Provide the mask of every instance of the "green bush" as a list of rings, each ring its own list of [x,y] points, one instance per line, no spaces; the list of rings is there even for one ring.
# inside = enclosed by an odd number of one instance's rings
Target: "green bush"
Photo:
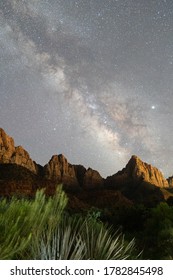
[[[134,246],[134,239],[130,242],[126,242],[121,234],[113,233],[113,230],[102,223],[99,219],[99,214],[91,211],[85,217],[77,215],[70,216],[65,210],[67,203],[67,198],[60,185],[57,189],[55,196],[47,198],[42,190],[36,192],[35,200],[20,199],[12,198],[10,202],[4,199],[0,201],[0,259],[22,259],[65,260],[70,259],[72,260],[79,259],[135,259]]]
[[[145,253],[146,257],[153,259],[172,259],[173,257],[173,207],[168,205],[167,203],[161,203],[156,207],[152,209],[151,208],[150,218],[146,221],[145,228],[143,235],[144,243],[146,248]]]
[[[22,257],[27,258],[27,254],[29,254],[29,249],[33,239],[38,238],[48,225],[51,225],[52,227],[58,222],[65,207],[67,203],[67,199],[60,186],[57,190],[55,195],[52,199],[50,196],[47,200],[43,190],[37,191],[36,195],[34,200],[19,199],[13,198],[9,202],[5,199],[1,200],[0,203],[0,258],[1,260],[5,259],[22,258]]]

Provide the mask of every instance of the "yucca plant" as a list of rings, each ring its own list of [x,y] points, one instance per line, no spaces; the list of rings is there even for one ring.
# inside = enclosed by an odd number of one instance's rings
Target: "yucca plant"
[[[84,258],[85,245],[81,237],[78,233],[81,225],[81,219],[73,218],[66,214],[62,215],[60,222],[53,227],[50,223],[46,230],[37,238],[32,239],[32,244],[31,249],[32,255],[31,255],[33,259],[50,260],[79,260]]]
[[[131,242],[126,242],[123,236],[117,233],[113,234],[111,228],[107,228],[103,223],[99,222],[93,221],[87,217],[85,219],[77,217],[71,217],[67,215],[63,215],[61,221],[53,229],[50,227],[46,229],[38,239],[35,239],[32,245],[32,258],[36,259],[53,260],[51,259],[62,260],[72,260],[76,259],[80,260],[87,259],[98,260],[123,259],[130,259],[135,258],[134,247],[135,243],[133,239]]]
[[[82,240],[86,240],[85,241],[86,250],[85,259],[100,260],[105,260],[124,259],[128,259],[132,258],[132,253],[134,256],[134,252],[135,244],[134,239],[129,242],[125,241],[124,236],[116,230],[115,234],[111,228],[112,227],[106,227],[103,223],[99,223],[96,227],[96,224],[86,220],[83,227],[81,232]]]
[[[79,216],[71,216],[64,211],[67,203],[67,198],[60,185],[57,189],[56,194],[52,197],[46,198],[43,190],[37,191],[36,195],[34,200],[18,199],[14,198],[10,201],[4,200],[0,200],[0,259],[27,259],[60,260],[103,259],[121,259],[134,258],[134,239],[130,242],[125,242],[124,237],[103,224],[99,219],[98,215],[92,215],[90,214],[85,217]]]

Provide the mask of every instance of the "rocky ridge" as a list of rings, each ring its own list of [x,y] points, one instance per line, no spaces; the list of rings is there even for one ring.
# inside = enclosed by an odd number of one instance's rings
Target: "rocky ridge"
[[[151,206],[163,201],[173,195],[169,191],[169,183],[164,177],[161,171],[147,163],[144,162],[140,159],[137,156],[133,155],[127,164],[125,168],[115,174],[111,176],[107,177],[105,184],[107,188],[113,189],[119,191],[128,198],[138,203],[147,204],[145,205]]]
[[[45,166],[41,166],[32,161],[27,151],[24,150],[22,146],[15,147],[13,138],[7,135],[1,127],[0,132],[0,194],[3,195],[3,190],[6,185],[8,185],[8,190],[11,191],[11,185],[13,185],[12,189],[15,194],[15,189],[22,192],[19,186],[25,185],[25,193],[29,194],[35,191],[38,185],[46,187],[47,193],[51,193],[58,183],[63,183],[64,189],[68,192],[80,194],[82,201],[91,201],[91,195],[86,194],[86,192],[92,193],[94,196],[92,200],[97,202],[98,206],[98,196],[104,195],[110,199],[110,196],[117,197],[121,201],[136,201],[142,203],[150,200],[151,201],[159,202],[164,200],[164,193],[161,189],[165,189],[169,190],[169,184],[173,187],[173,180],[171,176],[167,181],[161,172],[156,168],[144,162],[136,156],[132,156],[125,168],[113,175],[106,178],[107,179],[102,178],[98,171],[89,168],[87,169],[81,165],[73,165],[68,162],[64,155],[54,155]],[[19,176],[14,176],[17,166],[21,166],[20,171],[28,175],[19,180]],[[169,198],[169,192],[166,190],[166,197]],[[9,164],[10,168],[4,168],[4,166]],[[21,167],[26,168],[26,171],[22,171]],[[31,173],[27,173],[28,169]],[[84,194],[81,197],[81,192]]]
[[[27,151],[24,150],[22,146],[15,147],[13,138],[7,135],[4,130],[0,127],[0,164],[16,164],[24,167],[31,171],[36,175],[40,175],[46,179],[53,181],[56,183],[63,183],[66,188],[77,189],[81,187],[86,189],[88,188],[103,187],[103,179],[99,173],[99,172],[94,170],[90,168],[86,169],[86,168],[80,165],[73,165],[69,163],[65,156],[61,154],[57,155],[53,155],[49,162],[43,167],[35,163],[30,157]]]

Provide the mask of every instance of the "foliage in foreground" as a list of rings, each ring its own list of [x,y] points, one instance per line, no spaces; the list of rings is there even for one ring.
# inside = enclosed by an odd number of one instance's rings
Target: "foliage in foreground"
[[[160,203],[159,205],[151,210],[150,217],[146,222],[145,226],[144,237],[144,241],[146,245],[149,249],[147,250],[148,256],[149,257],[153,259],[173,259],[173,207],[168,205],[167,203]]]
[[[33,258],[46,260],[57,259],[55,260],[72,259],[70,260],[79,259],[105,260],[116,259],[132,259],[136,258],[134,251],[134,239],[129,243],[126,242],[121,234],[117,234],[117,232],[113,234],[111,228],[107,228],[104,224],[100,222],[92,221],[86,217],[85,219],[76,217],[71,217],[67,215],[64,215],[63,218],[58,225],[54,229],[50,228],[43,232],[39,239],[35,240],[32,247],[33,253]]]
[[[126,242],[121,234],[113,233],[110,227],[106,227],[103,223],[89,216],[82,218],[84,217],[71,216],[64,211],[67,203],[67,197],[59,186],[54,197],[46,198],[42,190],[37,192],[34,200],[19,199],[13,198],[10,202],[4,199],[0,201],[0,259],[54,259],[58,260],[75,259],[135,259],[134,240],[130,242]]]
[[[36,195],[34,200],[29,200],[23,199],[19,200],[14,197],[9,201],[5,199],[1,200],[0,203],[0,259],[26,258],[26,255],[22,257],[22,255],[30,245],[33,239],[37,237],[38,238],[48,225],[55,225],[60,219],[65,207],[67,203],[67,199],[61,188],[58,188],[54,197],[46,199],[43,190],[37,191]]]
[[[146,259],[173,259],[173,206],[169,205],[165,202],[162,202],[156,206],[152,208],[148,208],[143,205],[135,205],[128,209],[121,208],[119,209],[113,209],[108,217],[110,222],[115,228],[120,227],[127,238],[132,239],[130,238],[135,237],[135,244],[139,251],[142,251],[142,254],[141,258]]]

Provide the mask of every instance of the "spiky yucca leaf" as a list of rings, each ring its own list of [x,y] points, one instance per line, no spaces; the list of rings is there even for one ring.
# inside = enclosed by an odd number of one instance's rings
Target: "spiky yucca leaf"
[[[96,219],[90,216],[85,218],[66,215],[64,213],[64,209],[68,200],[61,187],[59,187],[54,197],[46,199],[43,190],[37,192],[34,200],[21,200],[13,198],[9,203],[5,200],[0,201],[0,259],[9,259],[13,258],[24,259],[58,259],[62,260],[71,259],[122,259],[131,258],[133,252],[134,240],[129,243],[125,242],[123,236],[116,234],[118,233],[112,234],[112,230]]]
[[[84,257],[85,245],[82,240],[78,233],[80,228],[80,219],[70,217],[69,215],[62,215],[60,223],[56,224],[56,226],[49,225],[41,235],[39,238],[33,238],[31,247],[32,255],[31,255],[33,259],[52,260],[67,260],[83,259]]]
[[[111,228],[107,228],[103,223],[97,222],[87,218],[83,219],[81,218],[71,217],[66,215],[62,217],[61,222],[57,224],[56,228],[51,229],[51,227],[46,230],[39,239],[35,239],[32,245],[33,258],[40,259],[44,259],[69,260],[76,259],[80,260],[85,259],[99,260],[106,259],[104,260],[117,259],[124,259],[131,258],[134,248],[134,239],[130,242],[125,242],[124,237],[118,233],[112,234]]]
[[[124,237],[120,234],[117,232],[113,234],[111,227],[107,227],[103,224],[101,223],[97,224],[97,226],[90,221],[86,221],[83,228],[81,233],[83,241],[84,240],[85,240],[86,250],[85,259],[100,260],[126,259],[131,257],[134,250],[134,246],[135,244],[134,240],[125,243]]]

